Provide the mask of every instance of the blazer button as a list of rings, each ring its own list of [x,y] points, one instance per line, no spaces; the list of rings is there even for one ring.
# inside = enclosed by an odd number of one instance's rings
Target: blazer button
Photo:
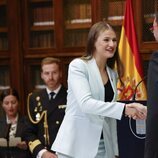
[[[56,121],[56,124],[59,124],[59,121]]]

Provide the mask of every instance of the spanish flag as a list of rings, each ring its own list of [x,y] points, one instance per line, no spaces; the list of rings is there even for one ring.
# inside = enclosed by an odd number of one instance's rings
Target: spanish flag
[[[132,99],[135,93],[136,94],[135,96],[136,100],[145,100],[147,99],[146,90],[145,84],[143,80],[144,76],[143,75],[142,66],[140,58],[140,54],[138,49],[138,45],[137,41],[135,28],[134,23],[133,13],[132,6],[132,0],[126,0],[126,4],[125,11],[124,19],[122,27],[121,35],[119,44],[118,48],[120,57],[123,63],[125,72],[123,77],[122,80],[124,84],[124,86],[121,85],[120,80],[118,83],[118,100],[132,100]],[[141,84],[138,83],[142,82],[141,83]],[[140,84],[139,85],[139,86],[136,85]]]

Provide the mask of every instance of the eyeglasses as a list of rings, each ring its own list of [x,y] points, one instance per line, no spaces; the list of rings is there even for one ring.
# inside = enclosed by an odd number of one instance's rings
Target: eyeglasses
[[[158,28],[158,25],[154,25],[156,26],[152,26],[149,30],[151,31],[152,34],[154,30],[157,26]]]

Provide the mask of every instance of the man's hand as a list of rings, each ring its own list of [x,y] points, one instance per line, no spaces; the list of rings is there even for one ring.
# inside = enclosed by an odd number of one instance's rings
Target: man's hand
[[[147,107],[139,103],[132,103],[130,104],[126,104],[125,109],[125,113],[130,119],[132,117],[134,119],[146,119],[147,113]]]
[[[48,151],[45,151],[42,156],[42,158],[57,158],[57,155],[54,154]]]

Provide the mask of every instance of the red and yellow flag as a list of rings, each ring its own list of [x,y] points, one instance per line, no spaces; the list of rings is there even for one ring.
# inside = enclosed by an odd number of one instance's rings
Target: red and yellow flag
[[[124,88],[123,85],[122,87],[120,82],[118,82],[118,96],[119,96],[118,100],[130,100],[132,99],[135,92],[135,89],[136,87],[143,78],[142,63],[141,65],[140,54],[138,49],[138,45],[137,41],[135,28],[134,23],[133,13],[132,6],[132,0],[126,0],[126,5],[124,19],[121,34],[119,45],[118,50],[119,48],[119,54],[124,66],[125,71],[124,76],[122,79],[122,80],[124,84]],[[145,85],[143,80],[143,82],[137,87],[136,96],[136,100],[146,100],[147,98]]]

